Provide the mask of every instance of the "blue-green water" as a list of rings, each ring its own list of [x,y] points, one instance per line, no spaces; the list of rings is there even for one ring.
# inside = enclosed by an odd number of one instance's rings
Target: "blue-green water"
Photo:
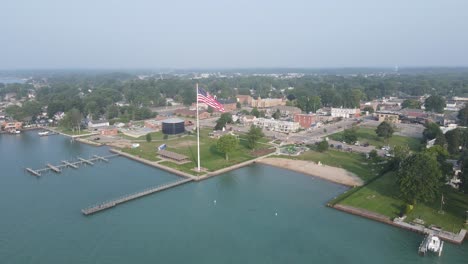
[[[324,207],[326,201],[344,191],[344,187],[311,177],[280,169],[257,165],[244,168],[198,183],[191,183],[131,202],[89,217],[81,216],[80,209],[95,203],[177,179],[174,175],[120,157],[112,159],[110,163],[101,163],[76,170],[68,168],[60,175],[50,173],[38,178],[23,172],[24,167],[41,168],[46,163],[55,163],[78,156],[89,157],[94,154],[108,154],[108,150],[71,142],[63,136],[38,137],[36,132],[28,132],[21,135],[0,135],[0,263],[45,263],[49,264],[78,263],[332,263],[468,263],[468,243],[461,246],[446,244],[442,257],[418,257],[417,248],[423,237],[419,235]]]

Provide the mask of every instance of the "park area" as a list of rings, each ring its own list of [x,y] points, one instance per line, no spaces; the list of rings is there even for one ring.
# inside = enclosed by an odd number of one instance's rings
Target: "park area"
[[[358,140],[361,144],[367,143],[378,148],[387,145],[384,139],[377,136],[375,132],[375,128],[371,128],[359,127],[356,132]],[[410,150],[416,151],[420,149],[421,144],[420,139],[408,137],[394,135],[388,139],[388,144],[390,147],[406,145],[410,148]],[[343,141],[343,132],[339,132],[329,136],[330,139],[339,141]]]
[[[216,144],[217,140],[208,136],[212,129],[201,129],[200,134],[200,145],[201,167],[206,171],[211,172],[256,158],[259,155],[264,155],[275,151],[274,147],[266,143],[267,139],[261,139],[255,150],[248,148],[246,139],[242,136],[240,137],[238,147],[229,154],[229,160],[225,160],[225,155],[218,150]],[[122,151],[144,158],[151,161],[156,161],[160,160],[157,156],[157,150],[159,145],[166,144],[167,146],[166,150],[184,155],[190,159],[188,163],[178,164],[171,161],[162,161],[158,163],[191,174],[198,175],[193,169],[197,166],[197,141],[196,134],[185,135],[181,136],[171,136],[166,139],[158,134],[154,134],[155,141],[147,142],[141,139],[135,140],[141,145],[137,148],[123,148]]]
[[[335,201],[339,204],[360,208],[393,218],[398,217],[407,204],[400,198],[399,189],[396,182],[396,176],[394,172],[389,172],[380,177],[375,179],[364,186],[353,189],[344,194]],[[466,213],[468,210],[468,195],[462,193],[448,186],[443,186],[441,194],[432,203],[419,203],[415,205],[413,210],[407,215],[406,222],[412,222],[416,219],[419,222],[427,226],[433,225],[444,229],[444,230],[457,233],[460,229],[465,228]],[[443,193],[445,205],[444,203],[441,212],[441,197]]]

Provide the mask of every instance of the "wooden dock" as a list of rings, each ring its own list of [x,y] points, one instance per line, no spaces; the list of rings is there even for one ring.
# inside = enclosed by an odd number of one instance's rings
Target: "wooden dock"
[[[84,215],[89,215],[100,212],[107,209],[112,208],[120,204],[133,200],[158,192],[171,188],[184,184],[188,182],[193,181],[193,179],[189,178],[188,179],[184,179],[170,183],[158,186],[144,190],[140,192],[128,195],[109,201],[98,204],[81,210]]]
[[[49,164],[47,164],[48,169],[49,168],[53,171],[57,173],[61,173],[61,169],[60,169],[57,167],[53,165]]]
[[[27,171],[33,175],[35,176],[39,176],[38,177],[42,175],[38,172],[30,168],[26,168],[26,172]]]
[[[95,155],[93,155],[93,157],[103,161],[105,162],[109,162],[109,160],[101,156]]]
[[[81,165],[86,164],[90,165],[94,165],[94,162],[99,161],[109,162],[109,158],[119,156],[119,154],[111,154],[113,155],[104,156],[100,156],[94,155],[93,158],[87,159],[85,159],[78,157],[78,161],[69,161],[61,160],[62,164],[58,165],[53,165],[49,163],[47,163],[45,168],[35,170],[30,168],[26,168],[26,171],[35,176],[41,176],[41,173],[44,172],[52,171],[57,173],[61,172],[63,168],[71,167],[72,168],[78,169],[80,164]]]
[[[83,163],[85,163],[89,165],[94,165],[94,163],[89,160],[84,159],[80,157],[78,157],[78,161],[79,160]]]
[[[76,169],[80,168],[78,166],[67,161],[63,161],[62,159],[62,164],[63,162],[66,166],[71,167]]]

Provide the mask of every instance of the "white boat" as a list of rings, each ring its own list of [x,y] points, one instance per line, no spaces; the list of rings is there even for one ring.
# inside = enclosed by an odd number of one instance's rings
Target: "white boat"
[[[43,132],[38,132],[38,135],[41,136],[48,136],[49,135],[49,131],[41,131]]]
[[[438,254],[440,256],[442,252],[444,242],[440,240],[440,238],[434,235],[431,235],[428,242],[427,247],[428,250]]]
[[[438,256],[441,256],[444,242],[438,237],[434,235],[430,234],[425,237],[425,238],[421,244],[419,249],[419,253],[422,255],[426,255],[424,254],[429,251],[438,254]]]
[[[8,133],[15,134],[19,134],[22,132],[19,130],[12,130]]]

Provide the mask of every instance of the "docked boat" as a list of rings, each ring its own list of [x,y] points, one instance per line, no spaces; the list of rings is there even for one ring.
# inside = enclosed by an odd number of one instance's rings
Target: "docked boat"
[[[444,242],[438,237],[434,235],[430,234],[425,237],[425,238],[421,244],[419,249],[419,253],[423,255],[425,255],[425,253],[429,251],[441,256],[443,248]]]
[[[38,132],[38,135],[41,136],[48,136],[50,132],[48,131],[41,131],[43,132]]]
[[[21,131],[19,130],[12,130],[8,132],[11,134],[17,134],[17,135],[21,133]]]

